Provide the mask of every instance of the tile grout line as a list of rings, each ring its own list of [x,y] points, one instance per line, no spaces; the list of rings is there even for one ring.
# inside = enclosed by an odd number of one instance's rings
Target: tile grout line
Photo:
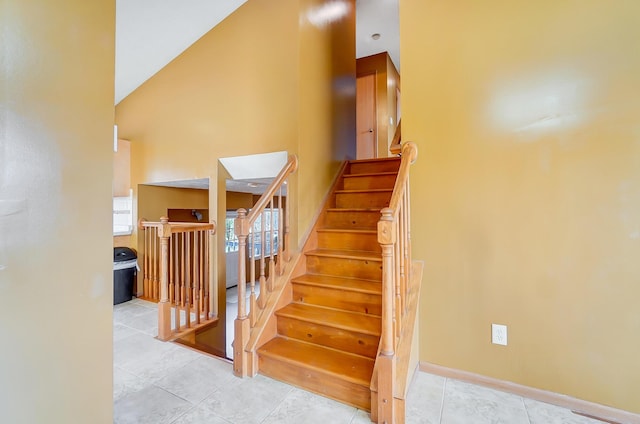
[[[442,424],[442,420],[444,404],[446,391],[446,387],[448,379],[449,378],[445,378],[442,391],[442,397],[439,414],[438,423],[441,424]]]
[[[291,394],[295,387],[290,385],[289,384],[290,388],[289,390],[279,403],[274,406],[265,416],[260,422],[260,423],[264,423],[275,410],[285,401],[287,397]]]
[[[528,409],[526,405],[524,397],[521,397],[521,399],[529,424],[532,424],[531,419],[529,414]]]

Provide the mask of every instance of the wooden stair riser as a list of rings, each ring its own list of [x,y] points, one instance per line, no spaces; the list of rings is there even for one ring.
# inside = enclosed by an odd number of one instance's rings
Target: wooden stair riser
[[[379,175],[371,174],[355,175],[345,176],[343,180],[343,189],[347,190],[362,189],[380,189],[384,188],[393,189],[397,176],[394,172],[393,174],[383,174]]]
[[[336,209],[327,211],[323,218],[322,224],[322,228],[348,229],[377,229],[377,224],[381,216],[380,210],[357,211],[349,210],[334,210]]]
[[[336,192],[335,197],[335,202],[336,208],[370,208],[381,209],[389,205],[392,192],[391,190],[386,190],[384,191],[373,191],[351,192]]]
[[[381,253],[381,247],[377,239],[377,232],[344,232],[328,231],[318,230],[318,247],[322,249],[334,249],[357,250],[369,251]]]
[[[394,159],[379,160],[365,161],[351,162],[349,166],[349,174],[375,173],[382,172],[398,172],[400,164],[400,159],[392,158]]]
[[[364,356],[371,358],[375,358],[377,352],[379,341],[379,336],[359,333],[357,332],[305,321],[287,317],[279,316],[277,320],[277,326],[279,335],[335,349],[342,351]]]
[[[370,390],[369,386],[360,385],[320,371],[288,363],[266,355],[260,355],[259,360],[259,368],[261,373],[267,376],[344,403],[366,411],[370,411],[371,405]]]
[[[311,273],[340,276],[351,278],[357,278],[382,281],[382,266],[381,261],[359,259],[328,257],[307,255],[306,259],[307,271]]]
[[[298,302],[321,306],[379,316],[381,315],[381,295],[354,291],[342,290],[337,288],[314,286],[302,284],[298,284],[294,282],[292,286],[293,288],[293,301]]]

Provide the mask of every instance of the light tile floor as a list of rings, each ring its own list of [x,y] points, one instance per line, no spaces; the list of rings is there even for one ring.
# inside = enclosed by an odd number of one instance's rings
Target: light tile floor
[[[160,342],[153,337],[157,334],[157,309],[155,304],[135,299],[114,307],[114,423],[123,424],[240,424],[244,423],[281,424],[329,424],[370,424],[368,413],[304,391],[260,375],[254,378],[241,379],[233,376],[231,363],[197,352],[176,344]],[[412,383],[407,400],[406,423],[427,424],[602,424],[601,422],[577,415],[568,410],[522,397],[438,376],[420,372]]]

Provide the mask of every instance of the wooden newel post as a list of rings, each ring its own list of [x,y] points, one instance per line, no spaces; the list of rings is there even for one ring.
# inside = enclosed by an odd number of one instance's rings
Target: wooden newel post
[[[378,223],[378,241],[382,249],[382,320],[381,349],[378,361],[378,405],[371,405],[378,410],[378,423],[395,423],[395,414],[393,390],[395,378],[395,367],[396,363],[394,355],[395,351],[394,318],[394,275],[393,262],[394,246],[396,239],[395,223],[393,219],[393,209],[387,208],[381,210],[381,217]]]
[[[171,235],[171,226],[167,217],[161,217],[160,221],[161,225],[158,228],[158,236],[160,239],[160,300],[158,304],[158,338],[164,341],[169,340],[171,335],[171,305],[169,302],[168,272],[169,274],[169,242]]]
[[[246,306],[246,243],[249,232],[249,223],[247,217],[247,211],[241,208],[237,211],[238,216],[235,220],[235,232],[238,238],[239,245],[238,256],[238,314],[234,324],[234,340],[233,344],[234,356],[234,374],[241,377],[247,376],[249,363],[247,354],[245,348],[249,338],[250,332],[250,321],[247,315]]]

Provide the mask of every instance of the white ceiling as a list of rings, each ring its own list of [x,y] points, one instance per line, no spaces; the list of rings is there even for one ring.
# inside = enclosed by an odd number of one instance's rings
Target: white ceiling
[[[264,193],[273,180],[273,178],[256,178],[252,179],[235,180],[227,179],[226,182],[226,191],[231,192],[252,193],[250,194],[260,195]],[[145,185],[190,189],[208,190],[210,184],[208,178],[201,178],[203,179],[198,179],[171,181],[166,182],[150,183]],[[2,216],[2,202],[0,199],[0,216]],[[286,196],[286,185],[282,194]]]
[[[115,81],[115,104],[119,102],[248,0],[116,0],[116,58]],[[399,33],[398,0],[356,0],[356,54],[357,58],[388,51],[395,65],[399,70]],[[377,41],[370,37],[375,33],[381,34]]]

